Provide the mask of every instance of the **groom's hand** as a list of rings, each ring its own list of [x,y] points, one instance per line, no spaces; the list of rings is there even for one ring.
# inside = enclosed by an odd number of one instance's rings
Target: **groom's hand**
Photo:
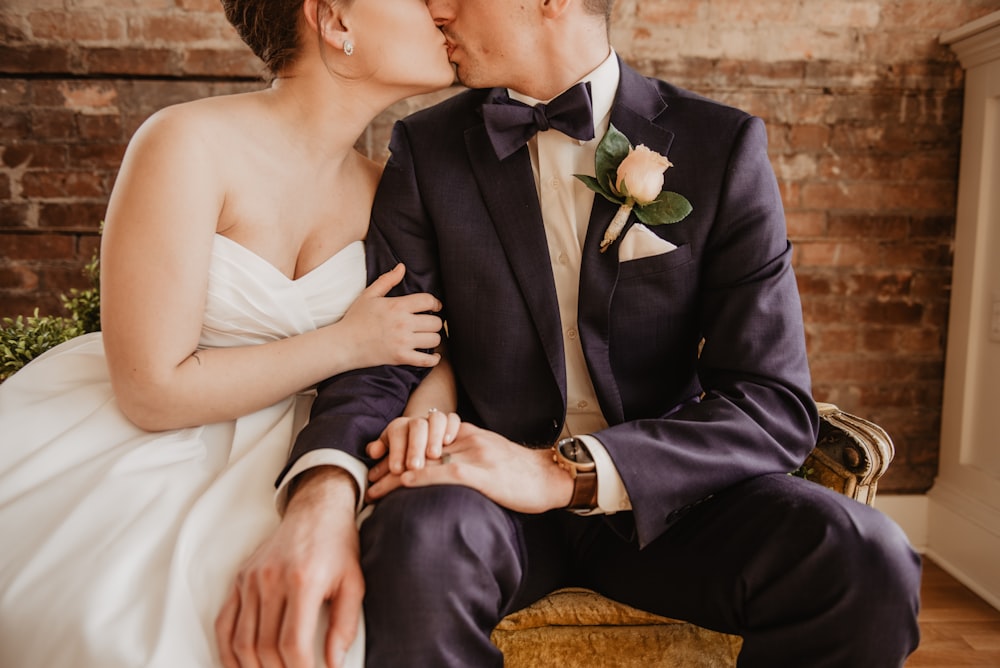
[[[226,668],[313,667],[315,655],[314,641],[322,608],[328,601],[330,620],[324,647],[327,665],[339,668],[356,634],[364,591],[364,582],[360,566],[358,534],[355,523],[356,485],[343,470],[324,466],[305,473],[276,532],[260,546],[239,572],[233,590],[216,619],[216,632],[221,661]]]
[[[494,432],[463,422],[453,443],[443,448],[442,458],[420,469],[384,475],[368,487],[367,500],[376,501],[398,487],[418,487],[442,484],[461,485],[475,489],[503,507],[522,513],[538,513],[565,507],[570,503],[573,491],[573,482],[570,474],[555,464],[550,449],[531,449],[513,442]]]

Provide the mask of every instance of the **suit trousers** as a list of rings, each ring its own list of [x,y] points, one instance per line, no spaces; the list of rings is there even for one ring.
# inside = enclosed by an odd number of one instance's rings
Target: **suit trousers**
[[[918,644],[920,560],[897,525],[877,510],[807,481],[783,473],[748,479],[689,508],[654,541],[640,550],[628,512],[610,516],[581,516],[561,510],[531,516],[506,510],[470,488],[451,486],[396,490],[379,502],[361,529],[362,564],[366,581],[367,663],[373,667],[408,666],[502,667],[504,659],[488,637],[499,620],[562,586],[582,586],[646,611],[691,622],[710,629],[741,635],[745,641],[737,664],[744,668],[786,666],[873,668],[900,666]]]

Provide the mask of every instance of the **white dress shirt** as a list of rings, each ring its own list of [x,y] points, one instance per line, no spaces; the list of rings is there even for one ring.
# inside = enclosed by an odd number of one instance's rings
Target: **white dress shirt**
[[[620,78],[620,70],[616,54],[612,51],[604,62],[579,82],[590,82],[596,138],[586,142],[572,138],[556,130],[539,131],[528,143],[557,292],[566,358],[567,416],[561,437],[576,436],[584,442],[595,461],[598,479],[598,508],[595,512],[611,513],[631,508],[630,501],[618,472],[602,443],[588,434],[608,427],[600,408],[584,355],[578,331],[578,294],[583,249],[595,194],[573,174],[594,175],[597,146],[610,125],[610,115]],[[508,90],[510,98],[530,105],[545,102]]]
[[[538,133],[528,144],[551,260],[564,336],[567,376],[567,416],[561,437],[576,436],[584,442],[595,461],[598,480],[598,508],[592,513],[612,513],[631,508],[630,501],[620,476],[603,444],[589,433],[608,427],[600,408],[584,356],[578,333],[578,290],[583,247],[595,194],[573,174],[594,174],[597,145],[610,125],[610,113],[618,87],[620,72],[616,54],[612,51],[604,62],[579,81],[591,83],[595,138],[585,143],[553,130]],[[363,462],[339,450],[322,449],[310,452],[301,457],[282,479],[276,493],[276,504],[281,512],[287,502],[287,485],[294,477],[313,467],[324,465],[340,466],[354,477],[360,491],[358,509],[362,509],[364,492],[367,488],[367,468]],[[511,98],[532,105],[542,102],[512,91],[508,91]]]

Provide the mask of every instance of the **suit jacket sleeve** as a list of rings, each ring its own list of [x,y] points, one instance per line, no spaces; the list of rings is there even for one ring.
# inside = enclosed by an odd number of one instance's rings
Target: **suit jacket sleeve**
[[[278,482],[306,452],[327,448],[341,450],[371,466],[373,462],[364,451],[365,446],[380,435],[387,423],[401,414],[412,391],[429,370],[424,368],[385,365],[346,372],[320,383],[308,423],[296,439],[285,467],[278,478]],[[407,258],[407,271],[403,281],[390,292],[391,296],[431,290],[424,279],[432,262],[416,261],[420,248],[431,247],[432,240],[420,237],[422,215],[419,197],[410,170],[399,168],[398,159],[388,167],[378,189],[366,246],[366,261],[369,282],[395,266],[400,260],[387,245],[376,224],[376,220],[388,220],[404,234],[417,234],[409,238],[410,253]]]

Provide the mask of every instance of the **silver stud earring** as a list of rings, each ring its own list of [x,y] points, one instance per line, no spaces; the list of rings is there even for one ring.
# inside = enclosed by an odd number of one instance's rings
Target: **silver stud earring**
[[[349,40],[345,40],[343,47],[343,51],[346,56],[351,56],[354,52],[354,44]]]

